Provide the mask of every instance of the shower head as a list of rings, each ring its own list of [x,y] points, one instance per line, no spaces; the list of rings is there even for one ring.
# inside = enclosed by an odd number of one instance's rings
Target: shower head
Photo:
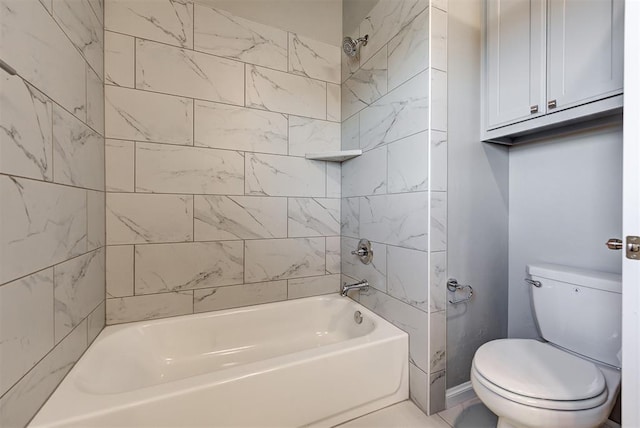
[[[355,57],[358,52],[358,45],[366,46],[368,39],[368,35],[363,36],[365,37],[361,37],[355,40],[350,37],[345,37],[342,44],[343,50],[345,54],[349,57]]]

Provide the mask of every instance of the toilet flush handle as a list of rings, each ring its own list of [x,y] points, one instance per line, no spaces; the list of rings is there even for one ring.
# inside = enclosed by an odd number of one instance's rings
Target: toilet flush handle
[[[525,277],[525,282],[538,288],[540,288],[542,285],[543,284],[539,281],[526,278]]]

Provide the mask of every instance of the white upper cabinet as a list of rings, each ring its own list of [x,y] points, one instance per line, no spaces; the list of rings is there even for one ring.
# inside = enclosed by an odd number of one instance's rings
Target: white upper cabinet
[[[486,49],[486,65],[487,125],[489,129],[524,120],[545,113],[545,33],[546,21],[544,0],[488,0],[487,6]]]
[[[483,140],[511,144],[523,136],[564,126],[619,112],[622,106],[623,78],[623,17],[624,0],[486,0],[484,36]]]
[[[623,0],[548,0],[547,74],[547,101],[549,105],[549,112],[571,107],[605,97],[622,93],[623,85]]]

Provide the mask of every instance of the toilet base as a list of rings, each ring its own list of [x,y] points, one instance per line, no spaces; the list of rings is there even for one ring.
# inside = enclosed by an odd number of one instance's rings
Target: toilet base
[[[498,428],[546,428],[550,427],[593,428],[600,427],[607,419],[613,405],[612,401],[617,394],[617,387],[609,393],[614,395],[604,404],[595,408],[573,411],[561,411],[531,407],[505,399],[484,386],[477,372],[472,367],[471,376],[472,386],[478,397],[499,419]]]
[[[510,421],[505,418],[499,416],[497,426],[496,428],[519,428],[518,426],[514,424]]]

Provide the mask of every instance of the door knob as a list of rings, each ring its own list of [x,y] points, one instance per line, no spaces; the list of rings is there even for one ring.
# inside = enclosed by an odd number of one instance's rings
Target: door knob
[[[621,239],[613,238],[611,238],[606,242],[606,246],[611,250],[620,250],[623,248],[623,244]]]

